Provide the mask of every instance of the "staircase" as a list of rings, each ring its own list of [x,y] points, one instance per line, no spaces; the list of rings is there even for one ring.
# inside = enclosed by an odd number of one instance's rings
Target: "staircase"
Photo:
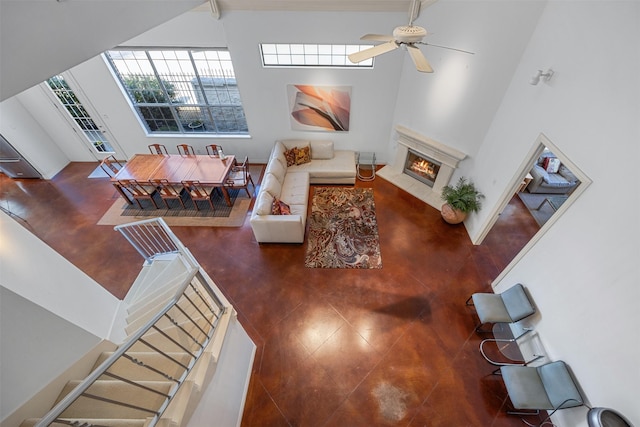
[[[203,392],[214,376],[229,323],[235,312],[210,279],[200,268],[186,249],[178,245],[170,250],[145,256],[145,264],[123,303],[126,307],[124,332],[128,335],[123,344],[114,351],[101,353],[87,378],[68,381],[51,410],[45,417],[26,419],[19,427],[44,426],[105,426],[138,427],[147,426],[178,427],[185,426],[198,403]]]

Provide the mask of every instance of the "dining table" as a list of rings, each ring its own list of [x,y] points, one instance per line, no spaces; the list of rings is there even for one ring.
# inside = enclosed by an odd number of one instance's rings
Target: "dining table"
[[[116,188],[129,203],[132,203],[117,183],[121,180],[135,180],[142,183],[147,183],[153,180],[166,179],[171,185],[181,185],[185,181],[199,181],[201,185],[220,188],[228,206],[232,206],[232,202],[224,184],[231,169],[235,162],[235,155],[228,155],[223,158],[207,155],[180,155],[170,154],[166,155],[150,154],[136,154],[128,160],[120,170],[111,180]]]

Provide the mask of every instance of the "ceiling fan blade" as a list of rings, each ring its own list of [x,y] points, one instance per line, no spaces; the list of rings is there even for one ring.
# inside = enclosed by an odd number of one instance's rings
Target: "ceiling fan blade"
[[[406,45],[411,58],[413,61],[418,71],[432,74],[433,70],[428,61],[421,51],[416,46],[410,45]]]
[[[356,63],[366,60],[371,58],[385,53],[398,48],[398,45],[393,41],[389,41],[389,42],[375,46],[371,48],[351,54],[348,57],[351,62]]]
[[[366,34],[359,39],[363,40],[367,40],[376,41],[386,42],[394,40],[393,36],[389,35],[371,34]]]
[[[440,45],[436,45],[431,43],[423,42],[418,42],[418,43],[429,46],[451,50],[452,50],[473,55],[475,53],[473,52],[467,51],[462,49],[454,48]]]

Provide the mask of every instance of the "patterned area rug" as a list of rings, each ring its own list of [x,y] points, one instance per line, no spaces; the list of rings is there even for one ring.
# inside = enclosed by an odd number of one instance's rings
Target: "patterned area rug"
[[[321,187],[315,188],[309,221],[309,231],[305,266],[311,268],[342,268],[365,269],[382,268],[374,200],[372,188],[335,188]]]

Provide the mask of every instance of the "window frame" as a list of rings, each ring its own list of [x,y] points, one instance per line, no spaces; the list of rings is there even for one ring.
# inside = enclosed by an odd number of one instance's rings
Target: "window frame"
[[[263,68],[317,68],[352,69],[374,69],[374,57],[358,63],[353,63],[348,60],[348,55],[360,51],[371,48],[373,45],[359,44],[304,43],[259,43],[259,48],[260,56]]]
[[[119,86],[124,93],[142,126],[148,136],[165,136],[250,137],[249,130],[229,50],[225,48],[159,47],[130,47],[124,46],[104,51],[103,57]]]

